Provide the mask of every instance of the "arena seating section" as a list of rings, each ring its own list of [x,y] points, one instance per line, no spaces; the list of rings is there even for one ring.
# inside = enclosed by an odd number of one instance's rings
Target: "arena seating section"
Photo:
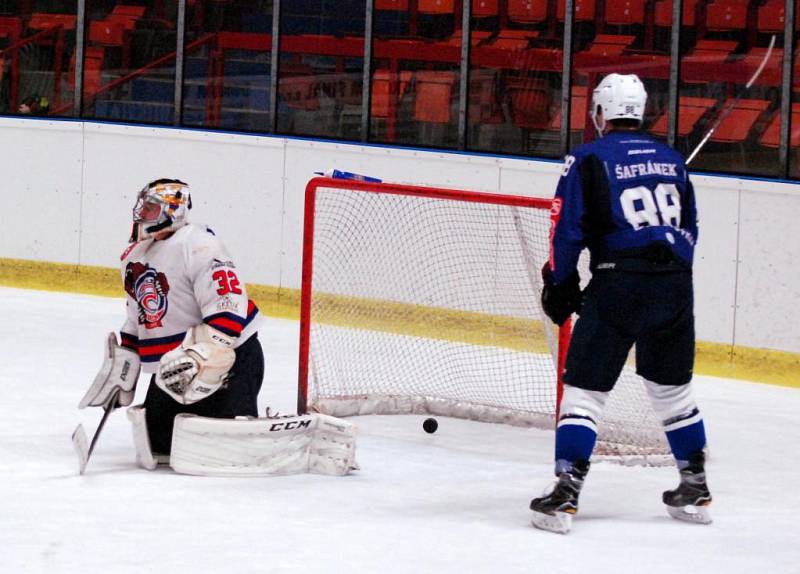
[[[468,120],[487,125],[509,124],[523,133],[558,133],[562,122],[560,104],[561,33],[564,23],[565,0],[474,0],[470,43],[473,51]],[[393,124],[405,105],[407,122],[417,125],[456,125],[458,103],[461,2],[450,0],[375,0],[375,54],[371,110],[373,122]],[[156,27],[151,9],[129,0],[120,0],[105,16],[88,22],[84,66],[84,102],[93,117],[162,124],[174,123],[173,62],[152,66],[175,38],[174,25],[160,18]],[[772,34],[783,34],[784,0],[685,0],[682,22],[692,43],[685,54],[677,136],[686,137],[705,130],[760,63]],[[184,61],[184,124],[247,131],[268,131],[271,19],[249,9],[247,1],[217,0],[226,4],[227,20],[239,23],[235,31],[227,31],[219,62],[210,62],[210,54],[219,48],[212,39],[186,53]],[[575,0],[576,68],[570,130],[586,131],[587,90],[599,72],[636,61],[639,74],[662,82],[669,58],[667,37],[672,24],[672,0]],[[294,113],[319,112],[319,97],[334,97],[343,122],[357,115],[360,104],[360,68],[354,69],[350,86],[332,95],[312,87],[329,73],[342,74],[352,60],[350,52],[315,54],[318,39],[331,38],[351,47],[363,41],[364,21],[350,15],[349,8],[364,5],[356,0],[343,1],[337,14],[319,15],[318,2],[291,3],[281,22],[283,37],[297,37],[279,83],[279,108]],[[781,82],[782,51],[779,45],[753,93],[742,99],[711,140],[720,144],[741,144],[748,141],[766,148],[775,148],[780,121],[778,90]],[[0,14],[0,50],[9,54],[28,37],[45,30],[75,31],[75,15],[33,13],[26,17]],[[644,126],[658,137],[665,137],[668,119],[663,102],[655,102]],[[65,95],[74,89],[74,53],[61,63]],[[450,48],[453,61],[426,60],[426,55]],[[710,90],[715,65],[724,70],[723,85]],[[187,22],[189,39],[214,34],[190,28],[197,22]],[[291,98],[305,89],[314,97]],[[797,129],[792,134],[792,147],[800,143]],[[406,54],[418,50],[419,61],[399,54]],[[794,104],[792,118],[800,119],[798,104]],[[216,64],[221,77],[209,77]],[[41,42],[57,43],[52,35]]]

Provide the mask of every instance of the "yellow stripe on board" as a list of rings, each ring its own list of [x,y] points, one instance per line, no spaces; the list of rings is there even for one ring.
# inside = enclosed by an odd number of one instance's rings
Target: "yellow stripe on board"
[[[315,309],[315,320],[338,326],[387,332],[485,346],[492,346],[539,353],[548,352],[542,323],[507,317],[377,300],[320,294]],[[800,388],[800,354],[701,341],[697,345],[695,372],[699,374],[761,382],[791,387]],[[0,258],[0,285],[22,288],[121,297],[123,293],[119,270],[103,267],[52,263]],[[299,319],[300,290],[248,284],[248,293],[265,315],[282,318]]]
[[[514,350],[539,353],[549,353],[542,322],[512,317],[379,300],[318,293],[315,297],[314,310],[314,321],[325,324],[351,328],[370,330],[484,346],[502,347]]]

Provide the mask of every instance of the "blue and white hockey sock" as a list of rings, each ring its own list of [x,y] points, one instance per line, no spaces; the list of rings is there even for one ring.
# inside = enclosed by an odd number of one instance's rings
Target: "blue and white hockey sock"
[[[574,463],[578,461],[589,461],[597,439],[597,423],[600,419],[608,393],[596,391],[590,391],[571,386],[565,385],[560,407],[560,415],[556,435],[555,457],[556,461],[555,470],[556,475],[566,471],[572,471]]]
[[[696,406],[692,411],[664,421],[664,429],[679,470],[688,466],[690,455],[702,450],[706,445],[706,438],[703,420]]]
[[[585,416],[579,425],[574,423],[575,419],[569,415],[561,417],[556,433],[555,460],[555,474],[558,475],[562,472],[571,472],[573,468],[573,463],[580,460],[586,461],[590,459],[596,442],[597,432],[594,421]]]
[[[685,468],[688,464],[690,455],[703,450],[706,445],[706,436],[702,417],[695,402],[691,384],[679,385],[660,385],[651,381],[645,380],[647,390],[655,410],[662,422],[664,430],[679,469]]]

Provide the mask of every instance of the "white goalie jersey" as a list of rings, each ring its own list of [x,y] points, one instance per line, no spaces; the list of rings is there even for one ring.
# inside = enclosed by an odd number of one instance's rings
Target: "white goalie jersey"
[[[157,372],[160,357],[180,345],[190,327],[204,322],[235,339],[234,347],[244,342],[257,331],[260,316],[257,308],[247,295],[244,283],[240,281],[234,264],[224,247],[209,228],[194,224],[186,224],[165,240],[147,239],[130,245],[121,257],[121,272],[127,297],[127,318],[121,330],[121,345],[138,351],[144,372]]]

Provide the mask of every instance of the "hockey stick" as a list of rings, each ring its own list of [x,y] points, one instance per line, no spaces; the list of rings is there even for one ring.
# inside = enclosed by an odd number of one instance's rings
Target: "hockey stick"
[[[731,113],[744,94],[759,77],[767,63],[772,53],[776,40],[776,35],[772,34],[769,46],[759,66],[744,87],[731,103],[716,120],[710,129],[688,157],[686,161],[686,166],[690,163],[704,146],[727,116]]]
[[[86,434],[82,424],[78,425],[72,435],[72,442],[78,457],[79,467],[79,474],[83,475],[100,434],[109,416],[117,407],[117,403],[118,397],[121,391],[118,389],[114,391],[104,409],[104,413],[89,444]]]

